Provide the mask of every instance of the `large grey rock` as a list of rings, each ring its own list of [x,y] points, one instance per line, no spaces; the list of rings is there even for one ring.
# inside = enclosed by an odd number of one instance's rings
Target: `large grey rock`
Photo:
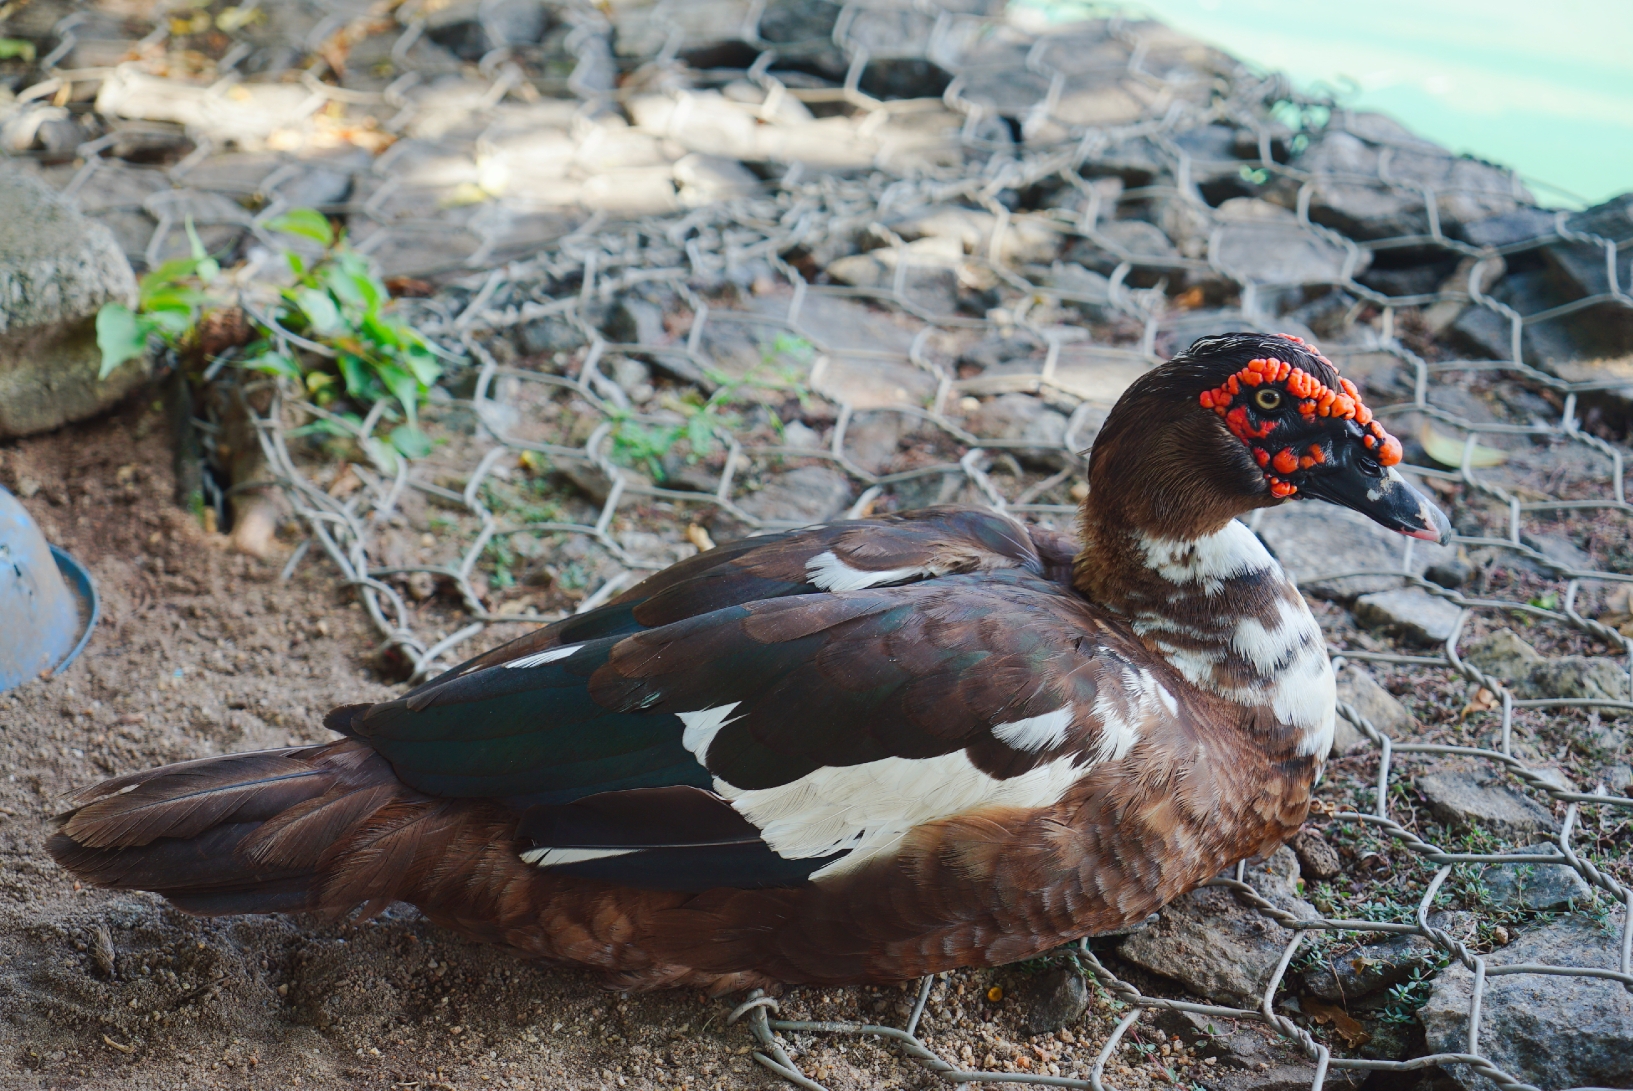
[[[1229,890],[1211,887],[1195,890],[1164,907],[1156,924],[1131,936],[1119,949],[1119,956],[1155,973],[1175,979],[1192,992],[1213,1001],[1256,1008],[1292,932],[1239,902]],[[1315,917],[1315,909],[1297,896],[1299,865],[1292,851],[1283,845],[1262,864],[1247,869],[1247,880],[1266,900],[1301,917]]]
[[[692,153],[676,161],[673,167],[674,179],[679,188],[680,202],[687,207],[700,207],[719,201],[751,196],[760,188],[760,180],[749,169],[736,160]]]
[[[1246,198],[1235,198],[1225,201],[1217,211],[1222,222],[1209,241],[1209,256],[1223,269],[1234,276],[1269,286],[1290,286],[1339,282],[1364,270],[1370,262],[1369,252],[1345,247],[1300,224],[1291,212],[1270,202]]]
[[[40,432],[95,415],[117,402],[148,377],[151,365],[144,356],[128,361],[105,380],[96,379],[100,365],[95,326],[97,311],[107,301],[133,305],[137,286],[131,269],[109,229],[86,219],[39,180],[0,165],[0,439]]]
[[[1357,621],[1365,626],[1389,631],[1416,643],[1428,646],[1441,644],[1450,637],[1461,612],[1459,607],[1418,587],[1405,587],[1361,596],[1355,603],[1354,611]]]
[[[1416,136],[1384,115],[1347,113],[1336,116],[1328,129],[1311,142],[1295,163],[1316,177],[1310,219],[1362,240],[1428,233],[1430,225],[1422,188],[1433,188],[1443,228],[1510,212],[1529,202],[1529,195],[1516,187],[1512,173],[1473,159],[1463,158]]]
[[[1022,393],[1011,393],[1001,395],[984,404],[966,419],[966,427],[982,439],[1008,441],[1018,444],[1017,454],[1022,458],[1056,468],[1064,465],[1065,454],[1061,446],[1068,421],[1065,415],[1047,406],[1040,398]]]
[[[844,474],[827,466],[805,466],[776,476],[761,489],[738,501],[744,511],[769,523],[789,526],[808,525],[836,516],[851,499],[851,485]]]
[[[1416,787],[1423,793],[1437,817],[1453,826],[1465,827],[1478,823],[1508,833],[1552,832],[1555,828],[1552,811],[1504,783],[1498,776],[1454,771],[1438,771],[1416,777]]]
[[[1617,982],[1593,978],[1530,974],[1488,976],[1484,985],[1479,1041],[1480,1053],[1518,1080],[1546,1088],[1626,1087],[1633,1083],[1633,994]],[[1527,933],[1507,947],[1486,956],[1489,966],[1532,964],[1613,969],[1620,963],[1618,936],[1583,917],[1572,916]],[[1464,1053],[1474,973],[1455,963],[1437,976],[1429,1000],[1419,1012],[1430,1052]],[[1495,1084],[1464,1065],[1447,1066],[1449,1076],[1469,1091],[1494,1091]]]
[[[1594,891],[1574,868],[1562,864],[1537,864],[1489,865],[1483,869],[1482,879],[1493,902],[1502,907],[1540,911],[1557,911],[1581,908],[1594,897]],[[1511,850],[1509,854],[1542,855],[1559,855],[1557,849],[1548,841],[1522,848]]]
[[[1564,698],[1593,698],[1609,700],[1627,700],[1628,674],[1620,661],[1611,658],[1570,655],[1550,659],[1543,656],[1510,629],[1503,628],[1469,644],[1462,654],[1465,660],[1483,672],[1496,676],[1511,684],[1514,694],[1523,699]]]
[[[1428,565],[1455,558],[1457,552],[1452,547],[1407,539],[1356,512],[1318,501],[1292,501],[1261,511],[1253,527],[1282,565],[1307,591],[1322,597],[1343,599],[1395,587],[1401,582],[1391,575],[1333,578],[1347,572],[1408,572],[1420,576]],[[1410,540],[1412,547],[1410,564],[1403,567],[1404,550]]]
[[[1321,999],[1344,1003],[1376,993],[1405,981],[1417,971],[1436,966],[1445,956],[1441,948],[1428,938],[1418,935],[1397,935],[1329,958],[1321,965],[1304,973],[1303,980],[1307,992]],[[1429,923],[1465,941],[1472,939],[1474,916],[1468,912],[1432,914]]]
[[[933,313],[950,313],[957,307],[958,269],[965,257],[957,239],[943,236],[927,236],[900,247],[886,247],[837,259],[827,266],[828,275],[839,283],[887,291],[899,285],[903,298]]]
[[[1337,674],[1338,700],[1352,706],[1375,727],[1391,738],[1399,738],[1414,732],[1418,723],[1401,702],[1380,685],[1368,670],[1356,663],[1347,663]],[[1370,744],[1361,733],[1343,717],[1338,718],[1332,751],[1336,755],[1363,749]]]

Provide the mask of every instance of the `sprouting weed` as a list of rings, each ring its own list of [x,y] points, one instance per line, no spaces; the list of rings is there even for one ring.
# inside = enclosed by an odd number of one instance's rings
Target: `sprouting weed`
[[[319,243],[324,251],[311,265],[291,249],[283,257],[295,279],[263,318],[249,317],[256,338],[246,347],[240,366],[291,380],[315,403],[324,407],[343,397],[357,408],[390,398],[398,408],[382,413],[392,428],[389,448],[375,440],[371,453],[388,464],[396,455],[420,459],[432,451],[432,443],[419,426],[419,407],[442,370],[427,340],[410,325],[391,313],[391,296],[364,256],[353,251],[320,212],[298,208],[268,221],[267,228]],[[165,263],[141,278],[135,310],[118,303],[104,304],[97,316],[98,345],[102,356],[100,377],[146,351],[151,338],[177,349],[190,338],[206,314],[231,302],[226,296],[209,294],[220,273],[219,263],[206,252],[190,220],[186,223],[192,256]],[[329,420],[309,425],[309,431],[343,434],[345,430]],[[301,340],[332,351],[332,357],[300,345]],[[362,419],[354,413],[344,415],[357,424]]]

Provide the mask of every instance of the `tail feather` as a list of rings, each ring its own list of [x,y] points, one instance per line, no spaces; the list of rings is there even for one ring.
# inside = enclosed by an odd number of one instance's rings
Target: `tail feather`
[[[268,818],[322,790],[323,770],[299,759],[299,750],[258,752],[227,759],[209,759],[155,770],[141,778],[121,778],[132,781],[64,815],[63,832],[80,844],[96,849],[148,845],[159,837],[190,838],[235,816],[250,820]]]
[[[434,802],[398,782],[389,765],[365,745],[345,739],[332,744],[202,759],[103,782],[74,796],[47,848],[61,865],[92,885],[157,892],[185,911],[205,915],[251,912],[344,910],[363,902],[400,897],[413,869],[413,843],[381,856],[376,849],[382,831],[416,825],[411,819],[438,810]]]

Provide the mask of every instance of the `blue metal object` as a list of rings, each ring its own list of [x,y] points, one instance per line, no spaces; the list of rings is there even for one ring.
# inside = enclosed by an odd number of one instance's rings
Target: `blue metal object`
[[[99,598],[88,572],[67,553],[47,544],[37,525],[11,493],[0,487],[0,692],[67,667],[84,647],[99,614]]]

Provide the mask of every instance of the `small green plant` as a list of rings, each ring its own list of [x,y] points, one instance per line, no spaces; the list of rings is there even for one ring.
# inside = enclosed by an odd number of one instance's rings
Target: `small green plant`
[[[220,273],[219,264],[207,254],[190,218],[185,223],[193,256],[166,262],[142,277],[138,284],[137,307],[135,311],[120,303],[107,303],[99,310],[96,322],[97,338],[101,361],[98,379],[104,379],[123,363],[146,352],[150,338],[157,337],[170,347],[178,348],[188,333],[194,329],[209,299],[204,290]]]
[[[256,338],[247,346],[241,366],[292,380],[320,407],[344,397],[360,408],[390,398],[402,411],[386,411],[387,420],[401,423],[389,433],[392,449],[407,458],[420,458],[433,446],[419,426],[419,407],[442,370],[425,339],[408,323],[388,313],[391,296],[364,256],[353,251],[319,211],[298,208],[268,222],[268,228],[314,241],[325,249],[310,265],[293,250],[283,254],[295,281],[281,292],[266,322],[251,321]],[[190,221],[187,226],[193,256],[169,262],[141,278],[136,310],[110,302],[98,313],[97,326],[103,378],[127,359],[142,354],[153,336],[173,348],[181,348],[211,304],[224,305],[227,300],[210,297],[207,290],[220,274],[219,264],[206,253]],[[333,353],[303,349],[291,341],[290,334]],[[362,419],[353,413],[340,415],[356,422]],[[334,430],[325,420],[317,430]]]

